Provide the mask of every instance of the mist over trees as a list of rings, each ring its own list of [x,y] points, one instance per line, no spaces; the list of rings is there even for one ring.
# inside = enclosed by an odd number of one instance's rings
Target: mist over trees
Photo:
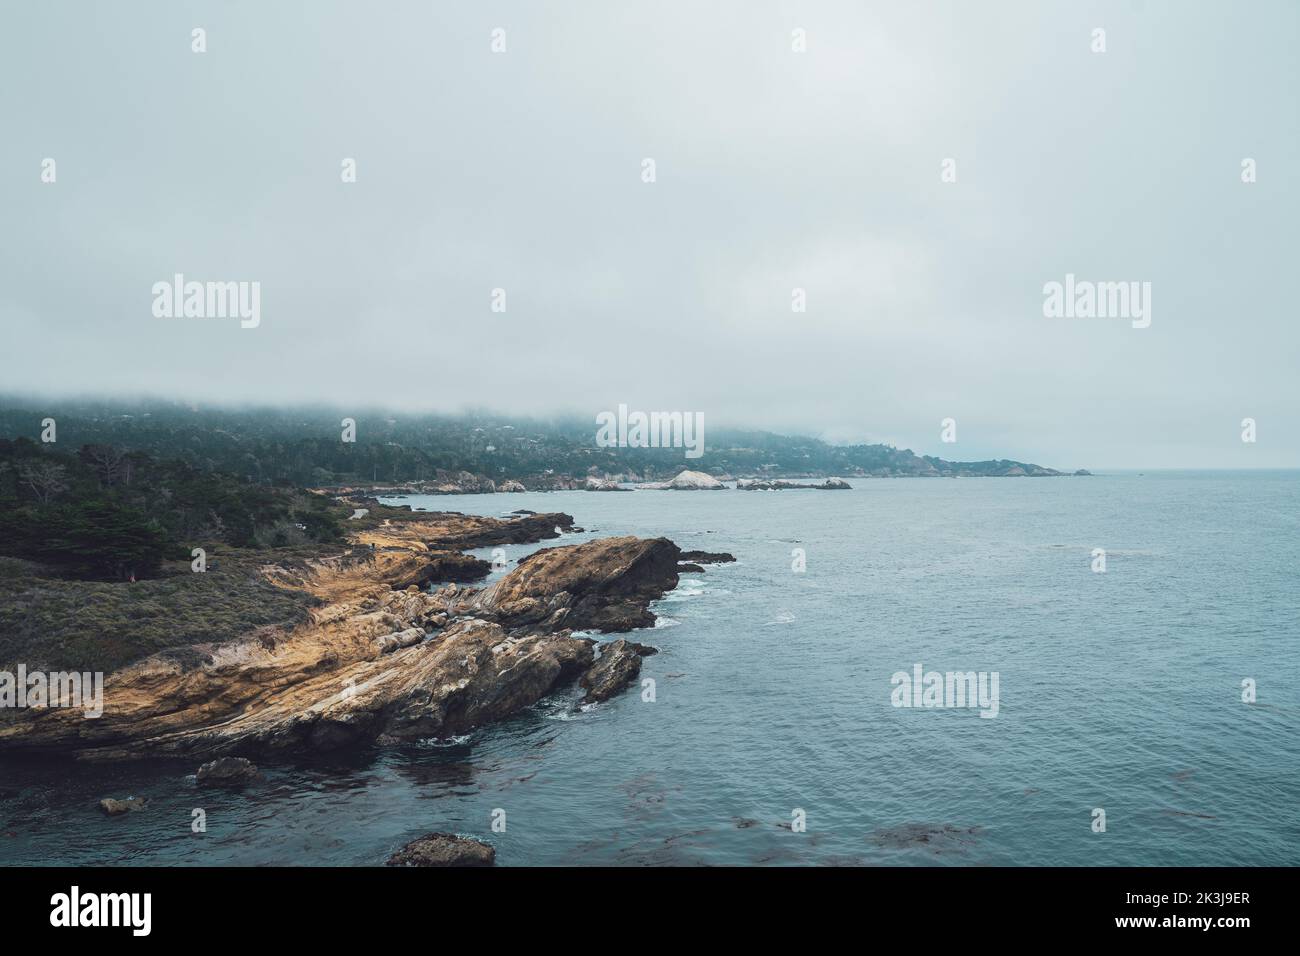
[[[183,462],[200,473],[226,472],[251,484],[314,487],[365,482],[391,483],[429,481],[450,473],[467,472],[497,481],[539,479],[549,476],[625,475],[650,480],[671,477],[684,468],[737,476],[792,476],[998,475],[1020,466],[1029,475],[1051,470],[1010,460],[958,463],[880,444],[839,446],[810,438],[706,426],[704,455],[688,461],[680,448],[597,447],[595,421],[520,419],[478,412],[454,416],[326,409],[246,409],[194,408],[178,403],[0,402],[0,436],[37,438],[43,417],[57,419],[59,447],[93,446],[99,457],[90,463],[107,477],[130,467],[129,459],[114,462],[112,449],[146,452],[155,458]],[[343,417],[356,421],[356,442],[341,441]]]

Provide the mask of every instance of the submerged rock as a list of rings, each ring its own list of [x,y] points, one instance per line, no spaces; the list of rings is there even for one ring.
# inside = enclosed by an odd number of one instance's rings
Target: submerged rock
[[[196,774],[196,781],[201,786],[238,786],[246,784],[257,778],[259,774],[258,768],[250,761],[241,757],[223,757],[201,765]]]
[[[107,815],[113,816],[142,810],[146,808],[148,802],[146,798],[132,797],[123,800],[111,798],[105,798],[101,800],[99,806]]]
[[[492,866],[495,861],[495,849],[490,845],[476,839],[463,837],[447,833],[430,833],[407,844],[388,859],[386,865],[412,867],[477,867]]]
[[[871,842],[881,847],[891,849],[925,849],[937,855],[946,852],[963,852],[979,838],[983,828],[977,826],[963,827],[950,824],[915,823],[911,822],[889,827],[876,829],[870,836]]]

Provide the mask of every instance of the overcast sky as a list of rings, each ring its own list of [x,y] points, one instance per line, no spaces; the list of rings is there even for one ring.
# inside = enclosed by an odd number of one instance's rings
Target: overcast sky
[[[65,2],[6,2],[0,15],[0,392],[140,394],[266,404],[322,401],[447,411],[470,405],[534,414],[631,409],[701,411],[706,422],[805,432],[834,440],[885,440],[948,458],[1012,457],[1067,468],[1300,466],[1296,256],[1300,3],[1280,2],[610,2]],[[152,286],[180,272],[188,279],[261,282],[261,322],[154,317]],[[1121,319],[1044,318],[1043,285],[1065,278],[1152,283],[1150,328]],[[957,420],[957,444],[940,443],[940,421]],[[1257,419],[1258,443],[1241,442],[1242,418]],[[192,28],[206,29],[207,53],[192,52]],[[341,162],[356,159],[357,182],[341,183]],[[1240,181],[1245,157],[1257,161],[1257,183]],[[491,312],[492,289],[506,289],[506,312]],[[807,312],[792,312],[792,289],[806,289]],[[506,53],[491,52],[493,28],[505,29]],[[43,159],[55,159],[56,182],[41,183]],[[956,183],[940,181],[946,158],[955,159]],[[806,53],[792,50],[794,29],[806,30]],[[655,160],[656,182],[643,183],[643,159]]]

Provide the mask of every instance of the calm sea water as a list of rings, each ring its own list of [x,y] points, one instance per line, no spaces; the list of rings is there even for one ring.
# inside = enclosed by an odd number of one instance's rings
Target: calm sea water
[[[636,689],[584,713],[567,692],[455,744],[374,751],[266,770],[265,782],[241,793],[198,791],[189,764],[1,764],[0,863],[379,865],[400,844],[431,829],[457,831],[491,840],[502,865],[559,864],[1300,864],[1300,474],[1292,473],[1147,473],[1063,479],[864,480],[850,492],[675,492],[515,494],[401,499],[417,507],[496,515],[519,508],[570,512],[587,531],[560,544],[617,534],[668,535],[685,549],[730,550],[739,562],[684,576],[679,589],[656,607],[664,626],[634,636],[662,649],[644,663],[657,699],[646,703]],[[994,720],[969,709],[906,709],[890,706],[891,674],[920,663],[927,669],[999,672],[1000,702]],[[95,806],[100,796],[149,796],[147,811],[109,820]],[[206,810],[207,834],[191,833],[193,809]],[[1092,550],[1107,549],[1107,573],[1092,572]],[[1244,678],[1257,681],[1258,702],[1241,702]],[[1106,833],[1092,833],[1094,807],[1106,812]],[[796,808],[806,813],[806,833],[789,829]],[[806,572],[791,571],[796,547],[806,552]],[[490,830],[495,809],[505,810],[506,831]],[[511,562],[539,546],[506,548]]]

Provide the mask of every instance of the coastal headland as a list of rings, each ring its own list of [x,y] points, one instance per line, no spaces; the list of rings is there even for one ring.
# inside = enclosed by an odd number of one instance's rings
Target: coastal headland
[[[677,585],[680,549],[666,538],[616,537],[538,550],[486,588],[455,583],[488,570],[487,563],[464,553],[467,549],[540,542],[573,530],[573,517],[562,513],[532,514],[503,519],[448,513],[404,513],[350,533],[345,553],[261,566],[260,575],[277,588],[310,595],[314,604],[299,623],[158,652],[114,671],[105,679],[103,716],[88,720],[80,711],[48,707],[9,711],[0,722],[0,751],[70,754],[85,760],[156,756],[265,758],[372,743],[389,744],[460,735],[518,712],[566,685],[581,682],[591,699],[605,700],[636,678],[640,656],[654,649],[622,641],[602,655],[595,639],[573,635],[576,629],[620,632],[653,625],[655,617],[647,606]]]

